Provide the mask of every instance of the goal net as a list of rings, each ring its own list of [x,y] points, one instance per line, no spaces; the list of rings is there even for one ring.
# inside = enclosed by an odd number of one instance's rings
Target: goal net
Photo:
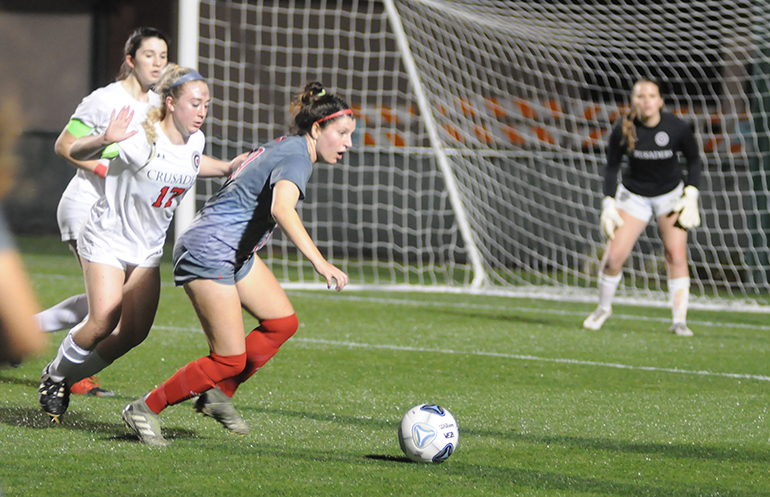
[[[206,127],[210,155],[226,158],[287,133],[289,100],[307,81],[318,80],[351,103],[359,119],[353,148],[338,165],[317,164],[299,215],[328,260],[346,270],[356,287],[492,293],[594,301],[597,270],[606,244],[598,225],[606,141],[613,122],[626,111],[632,83],[642,77],[659,81],[667,109],[691,123],[703,152],[704,172],[701,187],[702,226],[689,234],[693,306],[770,309],[768,229],[768,152],[770,142],[770,6],[767,1],[741,2],[681,1],[638,4],[634,1],[504,2],[490,0],[354,1],[330,0],[227,1],[200,0],[198,70],[212,82],[213,101]],[[667,300],[665,259],[656,224],[652,222],[632,251],[618,295],[620,301],[662,305]],[[288,241],[277,233],[263,256],[281,281],[289,285],[318,285],[321,281]],[[219,187],[218,182],[199,182],[199,204]]]

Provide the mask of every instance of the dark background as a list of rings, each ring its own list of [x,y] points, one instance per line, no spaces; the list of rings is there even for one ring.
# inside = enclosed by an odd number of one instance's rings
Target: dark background
[[[54,153],[53,148],[56,139],[82,98],[95,89],[114,81],[123,59],[123,44],[134,29],[141,26],[152,26],[167,34],[170,42],[169,61],[177,60],[177,0],[118,0],[96,1],[55,0],[0,0],[0,88],[21,101],[23,112],[23,131],[18,150],[21,161],[16,174],[15,186],[3,202],[5,213],[14,232],[28,234],[58,234],[55,212],[60,196],[76,169]]]

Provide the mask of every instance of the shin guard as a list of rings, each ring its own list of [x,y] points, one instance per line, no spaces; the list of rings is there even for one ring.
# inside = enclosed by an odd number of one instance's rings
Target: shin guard
[[[146,400],[148,407],[154,412],[159,413],[167,406],[176,404],[191,398],[216,386],[217,382],[230,378],[245,370],[247,353],[230,356],[223,356],[212,353],[208,356],[200,358],[188,364],[180,369],[170,378],[151,392]]]
[[[246,381],[272,358],[283,344],[297,331],[299,324],[296,314],[287,317],[262,321],[259,327],[253,330],[246,338],[246,367],[238,375],[218,383],[219,388],[228,396],[232,397],[239,385]]]

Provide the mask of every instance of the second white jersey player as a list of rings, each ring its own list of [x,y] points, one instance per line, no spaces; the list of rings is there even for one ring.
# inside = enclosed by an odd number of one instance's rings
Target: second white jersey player
[[[68,131],[76,137],[103,133],[109,122],[110,116],[114,109],[128,107],[135,111],[130,129],[138,129],[146,118],[149,108],[160,106],[160,97],[152,91],[147,94],[149,102],[140,102],[132,97],[121,82],[115,82],[93,92],[80,103],[67,126]],[[92,205],[104,195],[104,180],[95,173],[79,168],[62,195],[57,211],[57,219],[63,241],[77,240],[81,229],[88,218]],[[116,145],[107,149],[104,155],[107,159],[115,157]]]

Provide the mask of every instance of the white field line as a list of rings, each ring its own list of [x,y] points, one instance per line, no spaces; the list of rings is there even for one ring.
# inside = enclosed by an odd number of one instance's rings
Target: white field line
[[[560,315],[581,317],[578,327],[582,321],[594,308],[582,312],[553,309],[548,309],[499,305],[478,304],[462,302],[408,300],[389,298],[365,297],[347,294],[348,295],[334,295],[335,299],[342,298],[348,300],[396,305],[415,306],[461,308],[516,312],[556,314]],[[703,326],[770,331],[770,325],[759,325],[740,323],[687,320],[688,324]],[[667,318],[613,313],[612,319],[636,320],[666,323],[670,322],[671,318]],[[329,298],[320,292],[287,291],[287,294],[299,296],[306,298]]]
[[[547,358],[535,356],[481,351],[460,351],[451,349],[429,348],[383,344],[373,344],[356,342],[294,337],[291,342],[299,342],[305,344],[316,344],[337,347],[341,347],[412,352],[416,352],[502,358],[527,361],[557,363],[581,366],[587,366],[630,370],[669,373],[704,376],[722,377],[734,379],[742,379],[762,381],[770,381],[770,377],[766,376],[735,373],[725,373],[706,371],[697,371],[672,368],[663,368],[631,365],[616,363],[609,363],[559,358]],[[153,326],[154,329],[169,331],[196,332],[202,333],[200,329],[194,328],[159,326]]]
[[[365,297],[348,294],[346,295],[334,295],[338,298],[355,301],[400,305],[434,307],[444,307],[493,310],[500,311],[555,314],[580,317],[581,321],[591,310],[584,312],[534,308],[454,302],[430,301],[408,300],[389,298]],[[741,329],[753,329],[763,331],[770,331],[770,325],[755,325],[740,323],[718,322],[688,320],[688,323],[700,326],[719,327]],[[613,313],[613,319],[633,320],[666,323],[671,319],[656,317]],[[306,298],[329,298],[320,291],[309,291],[287,290],[286,294],[299,296]],[[71,276],[51,274],[31,273],[33,277],[64,280],[71,279],[78,279],[82,280],[82,276]],[[175,287],[174,283],[162,281],[161,287]],[[533,300],[542,300],[534,297]]]

